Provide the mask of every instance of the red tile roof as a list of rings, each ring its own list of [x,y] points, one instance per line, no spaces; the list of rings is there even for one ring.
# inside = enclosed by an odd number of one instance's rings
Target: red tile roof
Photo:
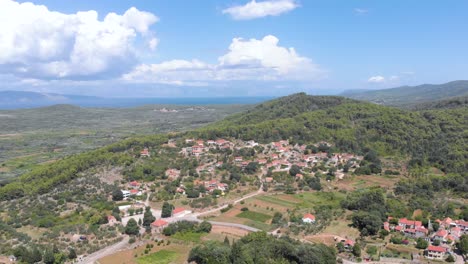
[[[172,212],[173,214],[177,214],[182,212],[185,211],[185,208],[175,208]]]
[[[436,231],[438,232],[434,235],[441,237],[445,237],[448,233],[447,231],[442,229],[443,230]]]
[[[140,184],[136,181],[133,181],[129,183],[131,186],[137,186]]]
[[[168,224],[169,223],[161,219],[154,221],[151,225],[155,227],[160,227],[164,226]]]
[[[315,216],[309,213],[308,213],[304,215],[303,218],[304,219],[308,219],[315,220]]]
[[[354,246],[355,242],[351,240],[349,240],[349,239],[345,241],[345,245]]]
[[[430,251],[441,252],[446,252],[446,248],[439,246],[435,246],[431,245],[427,248],[429,252]]]

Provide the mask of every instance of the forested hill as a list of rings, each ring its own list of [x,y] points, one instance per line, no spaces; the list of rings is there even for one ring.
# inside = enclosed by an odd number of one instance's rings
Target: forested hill
[[[233,115],[226,118],[220,122],[229,125],[250,124],[254,124],[259,122],[281,118],[288,118],[296,116],[303,113],[321,109],[328,109],[345,103],[358,102],[354,100],[336,96],[310,96],[303,93],[299,93],[291,95],[272,100],[258,105],[254,108],[245,112]]]
[[[120,166],[131,161],[135,153],[144,147],[157,148],[171,137],[198,137],[206,139],[216,139],[222,137],[228,137],[259,141],[265,143],[282,139],[288,139],[293,143],[314,143],[325,141],[334,144],[334,151],[346,151],[363,154],[371,149],[382,155],[407,156],[411,158],[410,166],[436,166],[446,172],[452,172],[464,175],[468,172],[468,151],[467,147],[468,113],[466,108],[461,108],[423,111],[410,111],[337,97],[316,97],[303,94],[296,94],[259,105],[243,114],[237,114],[215,124],[190,132],[174,135],[158,135],[132,138],[100,149],[68,157],[51,164],[45,165],[23,175],[14,181],[0,188],[0,200],[48,192],[58,184],[67,182],[76,177],[80,177],[81,173],[97,166]]]
[[[325,141],[333,143],[339,150],[362,153],[369,149],[375,150],[382,155],[409,155],[412,159],[412,163],[421,165],[433,164],[448,172],[463,172],[468,170],[466,162],[468,157],[467,142],[467,135],[462,131],[467,131],[468,112],[466,108],[446,109],[426,111],[410,111],[336,97],[319,97],[297,94],[292,96],[284,97],[258,106],[250,110],[244,115],[238,114],[203,128],[199,130],[199,136],[206,138],[231,137],[240,138],[246,140],[256,140],[264,143],[284,139],[288,139],[303,143]],[[301,106],[301,102],[306,102],[317,106],[312,108]]]
[[[455,108],[468,107],[468,96],[465,96],[461,97],[456,97],[448,99],[436,101],[429,102],[418,104],[412,107],[410,108],[412,109],[417,110],[421,110],[442,109],[451,109]]]
[[[354,99],[367,101],[379,104],[407,108],[411,108],[417,104],[447,99],[457,97],[468,96],[468,80],[461,80],[447,83],[434,85],[432,84],[427,84],[416,86],[406,86],[388,89],[365,91],[360,90],[358,91],[350,91],[342,93],[343,96]]]

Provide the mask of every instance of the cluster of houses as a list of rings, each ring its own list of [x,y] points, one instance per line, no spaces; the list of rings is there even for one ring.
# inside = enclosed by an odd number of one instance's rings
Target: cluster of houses
[[[310,168],[321,162],[326,162],[326,165],[331,167],[339,165],[337,163],[347,164],[356,168],[363,157],[347,153],[336,154],[331,156],[327,153],[323,152],[307,154],[306,145],[291,145],[288,140],[282,140],[265,144],[260,144],[254,141],[228,140],[220,138],[215,140],[185,139],[185,144],[190,145],[181,149],[180,153],[186,157],[195,157],[199,159],[201,164],[196,169],[197,173],[210,175],[215,177],[215,169],[223,165],[222,161],[211,162],[209,153],[210,149],[225,149],[238,150],[245,148],[262,147],[263,151],[250,158],[246,158],[241,156],[230,157],[229,162],[241,168],[247,167],[251,162],[255,162],[264,169],[272,170],[274,172],[289,171],[294,164],[302,168]],[[210,194],[215,190],[219,190],[224,193],[227,189],[227,184],[214,181],[201,183],[195,180],[193,185],[204,185]],[[164,172],[169,181],[179,178],[181,171],[171,168]],[[338,169],[335,174],[339,179],[343,178],[344,174],[343,170]],[[185,187],[181,184],[177,190],[178,193],[185,194]],[[270,176],[264,179],[267,183],[273,180]],[[303,178],[303,174],[297,173],[296,178]],[[329,144],[324,141],[319,144]],[[207,156],[208,159],[202,158]],[[309,172],[313,175],[315,173]]]
[[[182,148],[181,153],[187,156],[193,156],[198,157],[203,155],[209,151],[211,149],[219,148],[224,149],[230,149],[233,147],[233,143],[224,139],[212,140],[205,141],[201,140],[187,139],[185,141],[186,144],[192,144],[194,145],[188,147]]]
[[[446,218],[442,220],[435,220],[440,227],[434,231],[433,223],[429,221],[427,229],[421,221],[411,220],[404,218],[398,219],[397,224],[391,224],[391,222],[395,223],[392,217],[389,217],[387,222],[384,223],[383,228],[388,231],[400,232],[408,237],[417,238],[421,238],[431,243],[431,244],[426,251],[426,257],[432,259],[443,259],[447,253],[449,253],[454,243],[458,241],[463,234],[468,234],[468,222],[463,220],[453,220],[450,218]]]
[[[143,193],[140,189],[141,185],[140,183],[136,181],[133,181],[128,183],[128,190],[121,190],[123,195],[124,200],[125,200],[132,196],[142,196],[143,194]]]

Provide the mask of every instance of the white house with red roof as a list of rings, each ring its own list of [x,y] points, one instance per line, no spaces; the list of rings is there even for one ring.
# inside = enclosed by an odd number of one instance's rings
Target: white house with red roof
[[[398,223],[398,225],[402,227],[403,230],[410,228],[414,229],[422,226],[422,222],[421,221],[409,220],[406,218],[401,218]]]
[[[140,153],[140,156],[143,157],[150,157],[150,154],[148,148],[144,148]]]
[[[447,241],[447,237],[449,234],[447,230],[441,229],[437,231],[433,236],[433,240],[438,240],[442,242],[446,242]]]
[[[439,246],[430,245],[427,249],[426,252],[426,257],[430,259],[434,259],[443,260],[447,251],[447,249],[443,247]]]
[[[456,226],[459,227],[463,232],[468,233],[468,221],[461,220],[457,220],[454,222],[458,225]]]
[[[449,232],[451,237],[453,238],[449,239],[453,241],[458,241],[463,233],[464,232],[460,229],[462,228],[456,227],[452,227]]]
[[[159,219],[157,220],[152,223],[151,224],[152,229],[156,231],[157,232],[161,232],[169,223],[162,219]]]
[[[314,223],[315,221],[315,216],[309,213],[308,213],[304,215],[302,219],[302,222],[305,223]]]
[[[344,247],[349,250],[350,250],[354,247],[355,243],[356,242],[350,239],[347,239],[344,243]]]
[[[132,181],[128,183],[129,187],[134,189],[138,189],[139,188],[141,184],[139,182],[135,181]]]
[[[383,229],[389,232],[390,232],[390,223],[388,222],[384,222],[383,225]]]
[[[191,211],[184,208],[178,207],[180,208],[177,208],[173,209],[172,213],[172,217],[182,217],[186,215],[191,213]]]
[[[230,142],[224,139],[219,139],[217,140],[216,141],[216,145],[221,146],[229,144]]]
[[[142,192],[138,190],[134,189],[132,189],[131,191],[130,189],[130,194],[133,195],[138,196],[142,196]]]

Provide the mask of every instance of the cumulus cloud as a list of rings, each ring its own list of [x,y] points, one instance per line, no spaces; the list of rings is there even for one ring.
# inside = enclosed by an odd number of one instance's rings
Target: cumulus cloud
[[[370,83],[382,83],[386,81],[385,77],[381,76],[373,76],[369,78],[368,81]]]
[[[0,0],[0,23],[3,27],[0,31],[0,73],[38,79],[96,79],[117,77],[133,68],[138,61],[134,44],[137,38],[150,36],[150,27],[159,20],[151,13],[140,11],[133,7],[129,9],[122,15],[110,13],[100,20],[96,11],[77,12],[76,14],[67,14],[51,11],[45,6],[28,3],[18,3],[11,0]],[[149,42],[149,47],[153,49],[157,47],[157,39],[153,37]]]
[[[293,10],[299,6],[295,0],[278,0],[266,1],[258,2],[254,0],[244,5],[233,6],[222,11],[223,14],[229,14],[233,19],[238,20],[247,20],[269,16],[277,16],[282,14]]]
[[[319,66],[315,64],[308,58],[298,55],[294,48],[287,48],[279,46],[279,40],[275,36],[269,35],[261,39],[253,39],[245,40],[241,38],[234,38],[230,45],[227,53],[219,57],[217,64],[211,64],[196,60],[189,61],[185,60],[175,60],[164,62],[157,64],[143,64],[138,66],[130,73],[123,75],[123,79],[129,81],[155,82],[168,83],[181,83],[186,84],[190,82],[224,81],[235,80],[306,80],[315,79],[323,77],[324,72]]]

